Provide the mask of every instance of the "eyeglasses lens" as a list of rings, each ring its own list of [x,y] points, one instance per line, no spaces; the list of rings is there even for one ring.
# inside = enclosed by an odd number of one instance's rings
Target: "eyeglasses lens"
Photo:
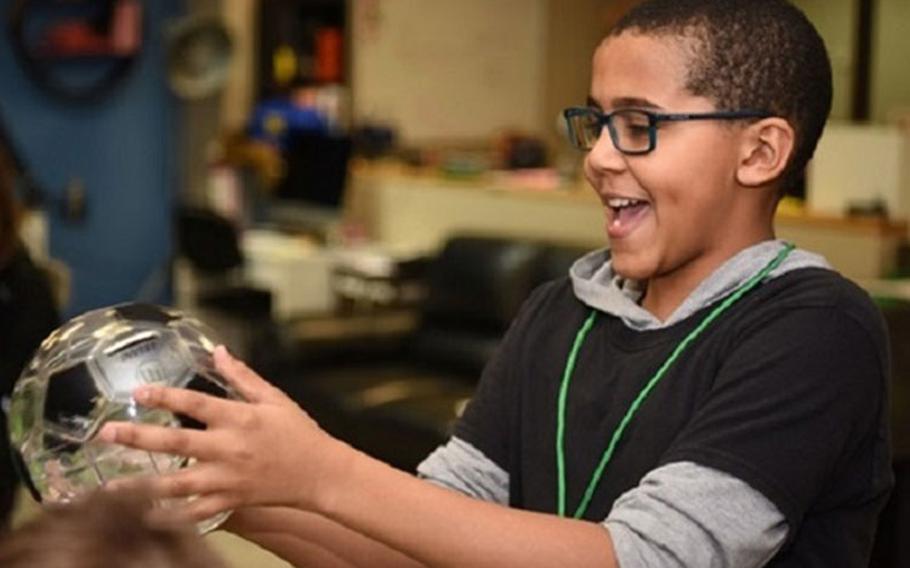
[[[620,151],[628,153],[638,153],[647,152],[651,147],[651,128],[650,117],[645,113],[634,110],[624,110],[613,113],[612,118],[612,125],[615,132],[614,141]]]
[[[609,125],[611,137],[617,149],[626,153],[646,153],[652,148],[652,133],[651,120],[648,114],[633,109],[616,111],[609,117]],[[578,112],[568,116],[568,122],[571,141],[578,148],[584,150],[591,150],[596,144],[602,133],[605,121],[602,115],[590,108],[587,112]]]
[[[574,146],[582,150],[589,150],[593,148],[601,134],[602,126],[599,116],[592,111],[570,115],[568,119],[570,138]]]

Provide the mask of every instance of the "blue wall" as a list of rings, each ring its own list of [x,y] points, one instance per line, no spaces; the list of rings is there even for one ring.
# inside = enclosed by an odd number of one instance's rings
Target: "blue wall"
[[[48,207],[51,255],[67,263],[72,273],[71,299],[66,315],[79,313],[85,310],[135,298],[144,289],[153,295],[142,299],[165,302],[170,298],[167,271],[171,249],[171,209],[177,190],[177,162],[174,150],[177,146],[177,105],[167,88],[164,69],[163,28],[170,19],[178,15],[180,0],[143,1],[145,24],[143,50],[129,77],[107,98],[87,106],[72,106],[52,98],[28,80],[14,57],[5,25],[13,0],[0,0],[0,13],[4,22],[0,31],[0,103],[8,129],[33,177],[54,198],[60,199],[69,180],[81,178],[87,194],[87,218],[80,225],[65,220],[54,207]],[[163,274],[165,286],[154,286]]]

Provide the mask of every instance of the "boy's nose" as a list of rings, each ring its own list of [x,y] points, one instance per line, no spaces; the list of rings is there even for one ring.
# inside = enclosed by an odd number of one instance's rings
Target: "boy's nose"
[[[590,172],[594,174],[600,171],[605,171],[616,172],[625,169],[626,165],[625,156],[616,148],[606,127],[602,131],[597,141],[586,157],[586,165]]]

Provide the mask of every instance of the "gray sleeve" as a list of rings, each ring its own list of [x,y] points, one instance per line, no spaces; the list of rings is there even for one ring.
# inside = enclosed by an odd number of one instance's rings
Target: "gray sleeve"
[[[467,442],[456,437],[452,437],[447,444],[438,448],[417,467],[418,476],[431,482],[481,500],[507,505],[509,501],[509,474],[487,457],[478,449]]]
[[[603,524],[610,531],[620,568],[663,567],[710,568],[719,567],[749,568],[762,566],[768,562],[784,543],[788,529],[784,516],[767,498],[742,480],[725,473],[690,462],[680,462],[661,467],[647,474],[638,486],[622,495]],[[507,505],[509,501],[509,474],[467,441],[454,437],[447,444],[437,449],[418,466],[418,476],[433,483],[478,499]]]
[[[784,516],[766,497],[743,481],[728,474],[690,462],[678,462],[661,467],[648,473],[637,487],[619,497],[604,524],[610,532],[620,568],[634,568],[651,566],[713,568],[727,567],[746,568],[764,566],[783,545],[789,529]]]

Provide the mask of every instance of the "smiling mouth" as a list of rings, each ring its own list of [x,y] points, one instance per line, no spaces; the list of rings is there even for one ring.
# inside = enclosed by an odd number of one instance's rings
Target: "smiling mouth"
[[[647,201],[634,199],[622,198],[611,198],[606,201],[606,204],[611,213],[608,220],[608,234],[611,239],[620,239],[629,236],[640,224],[651,208],[651,204]]]

